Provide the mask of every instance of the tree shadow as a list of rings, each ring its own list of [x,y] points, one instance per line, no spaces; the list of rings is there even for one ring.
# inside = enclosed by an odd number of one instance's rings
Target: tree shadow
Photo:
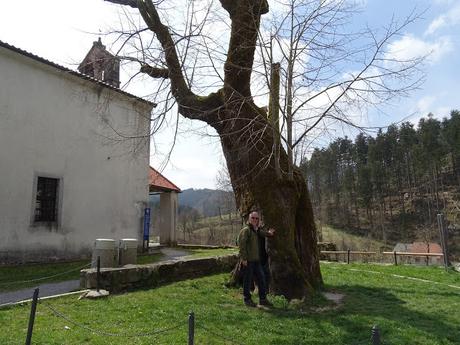
[[[333,291],[346,295],[338,309],[330,309],[324,312],[319,312],[303,313],[282,309],[272,309],[268,311],[280,318],[287,318],[291,319],[306,318],[315,326],[316,339],[308,344],[338,344],[342,345],[361,344],[371,344],[371,332],[373,325],[378,325],[383,343],[391,345],[402,344],[419,344],[413,337],[430,338],[426,343],[443,344],[460,344],[460,327],[449,320],[446,312],[440,312],[436,303],[436,299],[432,300],[431,310],[437,311],[431,314],[413,309],[413,301],[409,303],[397,297],[396,293],[409,293],[414,291],[399,288],[393,289],[367,287],[358,285],[333,285]],[[453,304],[458,297],[457,293],[447,293],[431,290],[421,295],[426,303],[426,298],[431,299],[434,295],[444,298],[452,298]],[[301,344],[305,339],[299,333],[299,339],[292,339],[288,342],[281,342],[285,344]],[[279,340],[274,341],[269,344],[280,344]]]

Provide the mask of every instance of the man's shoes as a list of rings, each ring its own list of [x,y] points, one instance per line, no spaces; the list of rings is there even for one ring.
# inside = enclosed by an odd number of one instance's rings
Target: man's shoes
[[[248,307],[256,307],[256,304],[250,299],[246,299],[248,300],[244,300],[244,304]]]
[[[267,299],[262,299],[259,301],[259,305],[267,307],[273,307],[273,304]]]

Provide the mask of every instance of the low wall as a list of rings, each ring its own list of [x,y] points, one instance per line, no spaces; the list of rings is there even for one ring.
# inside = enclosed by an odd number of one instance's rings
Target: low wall
[[[321,251],[336,251],[337,249],[335,244],[331,242],[319,242],[317,243],[318,247],[318,250],[320,254],[320,260],[327,260],[328,256],[326,254],[322,254]]]
[[[138,265],[129,265],[119,268],[102,268],[100,274],[100,283],[99,288],[107,290],[111,292],[119,292],[139,288],[155,287],[167,283],[188,279],[196,278],[212,274],[232,271],[238,260],[238,254],[215,257],[166,261],[152,264]],[[80,276],[80,287],[84,289],[96,289],[97,273],[96,269],[86,269],[81,271]]]

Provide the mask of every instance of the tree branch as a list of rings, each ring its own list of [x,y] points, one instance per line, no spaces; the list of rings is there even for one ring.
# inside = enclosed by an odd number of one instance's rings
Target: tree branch
[[[122,5],[129,6],[133,8],[138,8],[137,4],[137,0],[103,0],[109,2]]]
[[[153,78],[161,78],[165,79],[169,78],[169,70],[166,68],[160,68],[149,66],[151,65],[144,64],[139,71],[146,74]]]
[[[256,45],[260,23],[260,19],[261,15],[268,12],[268,4],[266,0],[231,1],[220,0],[221,4],[229,13],[232,21],[231,28],[231,33],[227,59],[225,63],[225,76],[224,81],[226,97],[229,98],[236,93],[243,97],[250,99],[251,97],[250,83]]]
[[[157,10],[152,0],[104,0],[114,3],[138,8],[140,13],[149,29],[155,34],[164,52],[166,61],[167,69],[156,68],[146,65],[141,66],[141,72],[145,73],[155,78],[169,78],[171,85],[171,91],[179,106],[179,111],[182,115],[191,119],[196,119],[204,121],[211,125],[218,123],[218,115],[223,105],[222,92],[212,93],[204,97],[195,95],[187,85],[182,70],[174,42],[167,26],[162,23]]]

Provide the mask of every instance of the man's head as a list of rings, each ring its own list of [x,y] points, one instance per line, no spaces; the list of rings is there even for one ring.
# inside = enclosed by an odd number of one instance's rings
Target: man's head
[[[249,216],[248,223],[252,225],[253,227],[257,228],[259,227],[259,223],[260,219],[258,212],[254,211],[249,214]]]

